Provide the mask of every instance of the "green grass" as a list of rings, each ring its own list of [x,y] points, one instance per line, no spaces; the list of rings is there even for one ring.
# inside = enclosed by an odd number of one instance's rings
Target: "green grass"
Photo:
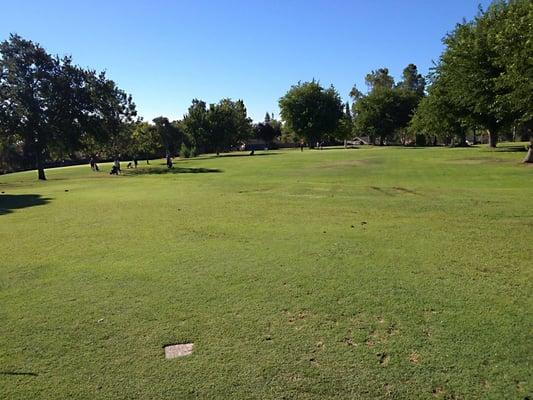
[[[354,150],[278,151],[256,156],[206,157],[176,162],[174,172],[166,174],[161,161],[154,161],[149,172],[116,177],[103,172],[93,174],[87,166],[47,170],[49,181],[37,183],[35,171],[0,176],[0,270],[0,399],[93,399],[258,398],[263,399],[412,398],[523,399],[533,394],[533,284],[533,168],[520,164],[524,153],[480,149],[447,149],[363,148]],[[187,358],[164,360],[163,344],[194,341],[195,352]]]

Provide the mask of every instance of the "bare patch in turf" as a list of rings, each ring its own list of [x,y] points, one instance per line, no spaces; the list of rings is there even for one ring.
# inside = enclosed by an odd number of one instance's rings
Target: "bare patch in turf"
[[[410,354],[409,361],[413,364],[419,364],[420,362],[420,355],[415,351],[414,351]]]
[[[384,353],[378,353],[377,356],[378,356],[379,364],[382,366],[387,366],[390,360],[390,356],[388,354]]]
[[[165,352],[165,358],[168,359],[172,359],[185,356],[191,355],[193,350],[194,344],[192,343],[186,343],[182,344],[176,344],[164,346]]]

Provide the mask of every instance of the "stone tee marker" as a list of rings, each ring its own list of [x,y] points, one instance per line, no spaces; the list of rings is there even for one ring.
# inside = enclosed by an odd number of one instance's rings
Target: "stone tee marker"
[[[172,359],[185,356],[191,355],[193,350],[194,344],[192,343],[184,343],[186,344],[181,344],[169,345],[164,347],[165,351],[165,358],[168,359]]]

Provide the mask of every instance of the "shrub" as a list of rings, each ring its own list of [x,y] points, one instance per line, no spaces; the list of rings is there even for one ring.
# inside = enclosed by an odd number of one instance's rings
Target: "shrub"
[[[184,158],[188,158],[191,156],[191,152],[189,148],[187,147],[185,143],[182,143],[181,146],[180,151],[179,153],[180,157]]]

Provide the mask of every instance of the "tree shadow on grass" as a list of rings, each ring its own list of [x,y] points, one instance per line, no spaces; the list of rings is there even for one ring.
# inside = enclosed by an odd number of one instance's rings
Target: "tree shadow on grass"
[[[506,146],[504,145],[500,147],[496,147],[495,149],[490,149],[490,151],[503,152],[526,152],[528,151],[525,145],[516,145]]]
[[[37,373],[29,372],[25,372],[7,371],[0,371],[0,375],[17,376],[28,376],[37,377],[38,375]]]
[[[278,155],[281,153],[277,152],[265,152],[257,153],[257,151],[254,155],[250,155],[250,151],[246,150],[248,151],[243,151],[241,155],[241,153],[236,153],[220,154],[219,156],[215,155],[200,156],[196,158],[193,158],[183,159],[183,161],[187,160],[188,161],[200,160],[213,159],[227,158],[240,157],[249,157],[251,158],[255,157],[268,156]]]
[[[172,174],[180,174],[215,173],[220,173],[224,171],[217,169],[208,168],[176,167],[170,168],[151,167],[146,168],[132,169],[125,171],[124,175],[128,176],[143,175],[149,175],[153,174],[157,175]]]
[[[34,194],[12,195],[4,194],[0,194],[0,215],[11,213],[13,209],[18,209],[47,204],[52,199],[40,197],[42,195]]]

